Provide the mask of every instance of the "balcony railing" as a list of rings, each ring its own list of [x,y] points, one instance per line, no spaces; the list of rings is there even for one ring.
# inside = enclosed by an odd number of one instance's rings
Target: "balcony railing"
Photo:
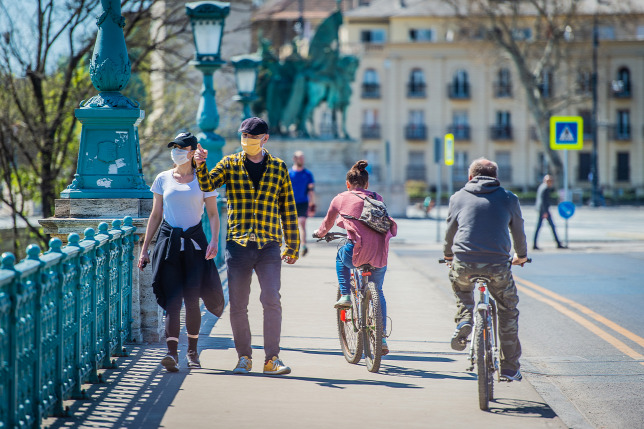
[[[362,98],[380,98],[380,84],[376,83],[363,83],[362,86]]]
[[[426,84],[424,83],[414,83],[410,82],[407,86],[408,91],[407,92],[407,97],[410,98],[422,98],[426,97]]]
[[[470,131],[471,127],[468,125],[460,124],[458,125],[449,125],[446,131],[453,134],[455,140],[470,140]]]
[[[610,93],[613,98],[624,99],[628,99],[632,97],[631,84],[625,84],[621,81],[614,81],[609,84],[609,89]]]
[[[494,125],[490,127],[490,138],[493,140],[512,140],[512,127],[508,125]]]
[[[631,126],[627,124],[628,125],[620,125],[614,124],[609,127],[610,139],[618,141],[629,141],[632,139]]]
[[[451,99],[470,99],[470,84],[466,82],[462,83],[448,83],[448,97]]]
[[[406,180],[417,180],[426,181],[426,165],[418,165],[408,164],[406,170]]]
[[[494,96],[497,98],[508,98],[513,96],[512,93],[512,84],[510,83],[505,83],[495,82],[494,85]]]
[[[405,128],[405,135],[406,139],[411,140],[426,140],[427,136],[427,129],[426,125],[422,124],[408,124]]]
[[[381,128],[380,124],[363,124],[361,127],[361,135],[363,139],[379,139],[381,135]]]

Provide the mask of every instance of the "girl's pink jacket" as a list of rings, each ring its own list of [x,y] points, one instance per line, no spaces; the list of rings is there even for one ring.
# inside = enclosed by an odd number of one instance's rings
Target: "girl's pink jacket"
[[[337,195],[332,201],[328,211],[318,231],[320,235],[325,235],[333,226],[337,218],[337,225],[347,231],[348,238],[354,242],[353,265],[357,267],[366,264],[370,264],[375,267],[381,268],[387,265],[389,242],[390,238],[397,235],[397,225],[393,219],[391,228],[386,234],[382,234],[372,229],[357,219],[347,219],[340,215],[349,215],[356,218],[361,217],[364,201],[350,191],[346,191]],[[382,201],[382,197],[375,193],[358,187],[353,191],[363,196],[376,197],[377,200]]]

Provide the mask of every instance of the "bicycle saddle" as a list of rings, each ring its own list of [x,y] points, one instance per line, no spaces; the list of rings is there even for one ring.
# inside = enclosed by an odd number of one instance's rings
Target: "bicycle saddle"
[[[475,282],[479,279],[487,283],[491,283],[491,279],[490,278],[483,275],[471,275],[467,277],[470,282]]]
[[[358,269],[364,272],[365,271],[369,272],[377,268],[369,264],[365,264],[360,266],[359,265]]]

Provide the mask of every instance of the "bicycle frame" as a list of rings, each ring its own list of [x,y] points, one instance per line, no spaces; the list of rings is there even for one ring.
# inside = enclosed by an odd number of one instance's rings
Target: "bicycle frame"
[[[493,354],[493,366],[489,368],[492,373],[497,373],[497,381],[500,381],[499,364],[499,353],[497,337],[496,303],[489,293],[488,284],[489,280],[482,276],[476,276],[471,279],[475,286],[475,290],[479,290],[479,298],[475,307],[477,312],[482,315],[480,318],[474,317],[473,332],[476,332],[477,325],[481,320],[485,321],[485,326],[486,344],[489,340],[490,348]],[[475,341],[471,341],[470,346],[469,355],[471,366],[468,370],[473,371],[475,363]]]

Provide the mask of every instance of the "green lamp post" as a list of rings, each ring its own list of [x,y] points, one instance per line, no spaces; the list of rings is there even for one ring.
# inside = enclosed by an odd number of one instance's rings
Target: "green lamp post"
[[[225,20],[230,11],[230,3],[214,1],[200,1],[186,4],[186,13],[191,23],[196,53],[195,59],[190,63],[203,73],[203,83],[200,102],[197,113],[197,124],[202,132],[197,135],[200,144],[209,151],[209,160],[216,162],[221,159],[225,140],[214,132],[219,124],[219,115],[217,110],[213,80],[214,72],[226,63],[221,59],[220,52]]]
[[[238,91],[238,95],[234,96],[233,99],[242,103],[243,106],[242,121],[252,116],[250,108],[250,103],[258,98],[255,91],[258,69],[262,61],[261,55],[255,54],[248,54],[236,56],[231,58],[231,62],[235,70],[235,78]]]
[[[82,124],[77,170],[73,181],[61,194],[61,198],[152,198],[152,194],[143,177],[138,134],[138,124],[144,119],[144,111],[140,109],[138,103],[123,96],[120,92],[128,83],[131,71],[131,65],[128,57],[123,30],[125,20],[121,13],[121,4],[119,0],[101,0],[103,12],[97,19],[98,33],[90,65],[90,78],[99,94],[86,101],[82,101],[79,108],[75,110],[75,115]]]

